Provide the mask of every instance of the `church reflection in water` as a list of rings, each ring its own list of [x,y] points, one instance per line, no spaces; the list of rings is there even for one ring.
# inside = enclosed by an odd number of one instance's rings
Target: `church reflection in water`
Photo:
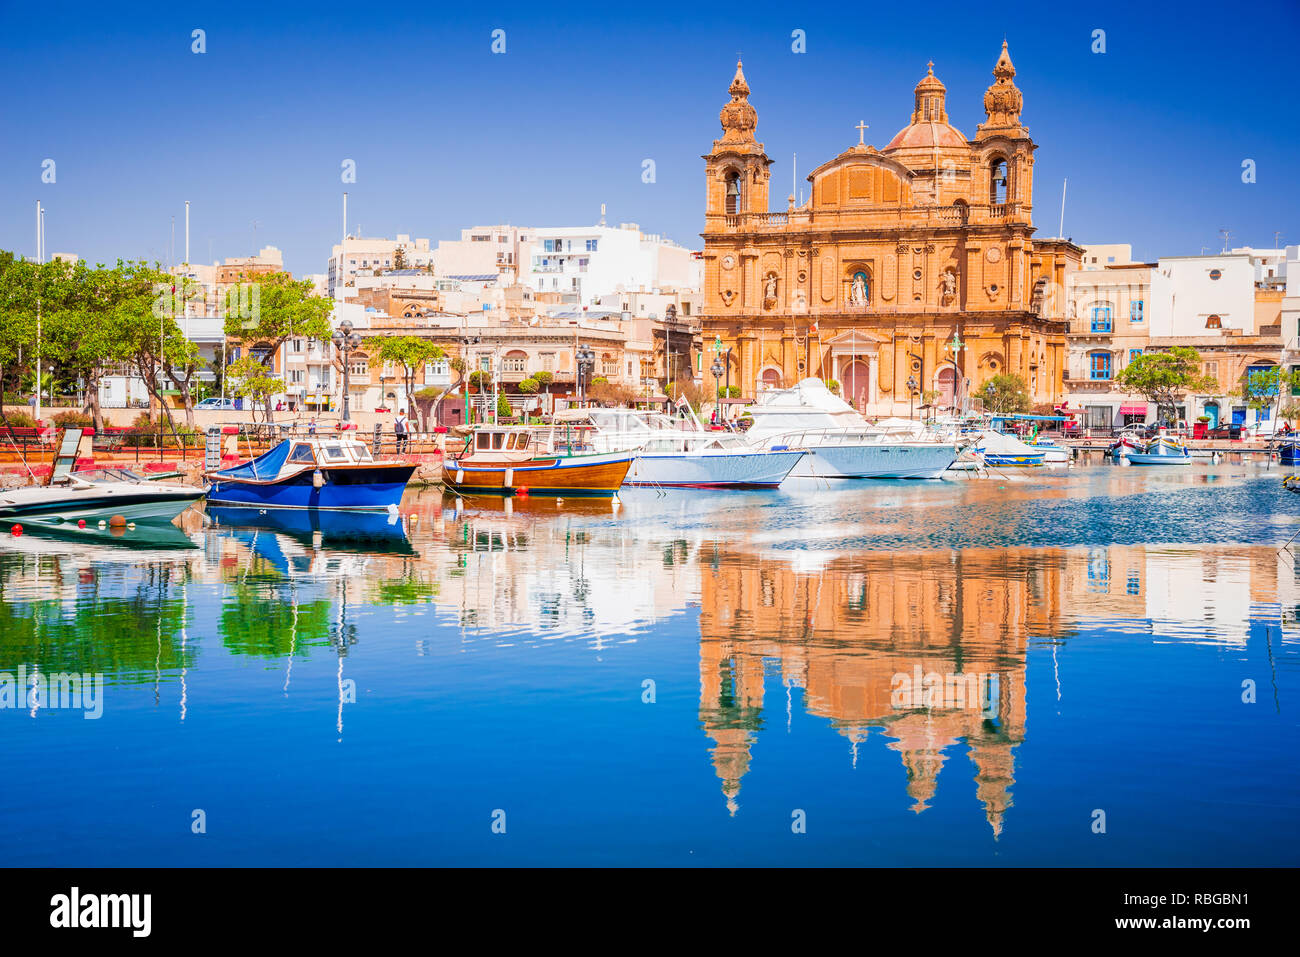
[[[689,532],[622,520],[607,505],[528,503],[450,509],[434,496],[379,539],[234,523],[195,528],[190,537],[146,554],[23,536],[0,548],[0,670],[104,672],[110,682],[152,683],[155,700],[176,680],[183,719],[188,685],[225,655],[283,665],[282,695],[292,693],[291,674],[319,656],[334,665],[340,690],[335,720],[342,735],[344,656],[406,654],[384,638],[409,627],[417,655],[436,645],[483,651],[472,659],[497,675],[520,666],[519,650],[567,642],[575,651],[561,659],[575,685],[600,680],[583,663],[631,643],[649,642],[655,658],[683,653],[665,638],[698,612],[699,720],[727,811],[734,816],[765,738],[795,704],[844,738],[848,761],[874,747],[897,755],[909,807],[918,814],[935,805],[939,792],[970,779],[993,836],[1001,834],[1015,802],[1017,767],[1026,741],[1029,650],[1050,654],[1088,628],[1127,632],[1139,641],[1212,644],[1238,655],[1252,641],[1295,642],[1300,604],[1300,566],[1272,547],[1167,545],[1051,548],[973,548],[900,551],[790,548],[741,526],[681,520]],[[1035,702],[1059,698],[1064,669],[1049,664]],[[395,609],[378,626],[369,614],[381,606]]]
[[[979,801],[996,836],[1013,801],[1015,750],[1025,737],[1026,642],[1029,635],[1053,635],[1059,628],[1062,564],[1057,556],[1038,554],[1033,561],[1007,552],[883,553],[840,555],[815,568],[801,570],[790,562],[721,547],[701,561],[700,720],[712,744],[713,762],[732,815],[758,740],[769,684],[765,662],[777,662],[781,687],[800,689],[807,712],[825,718],[856,752],[875,728],[904,766],[912,810],[919,813],[929,807],[946,764],[960,742],[966,743]]]

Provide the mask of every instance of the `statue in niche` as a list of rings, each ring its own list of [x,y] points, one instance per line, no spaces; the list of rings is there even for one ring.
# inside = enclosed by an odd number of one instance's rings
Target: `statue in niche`
[[[955,300],[957,293],[957,282],[956,277],[952,270],[946,270],[942,275],[942,305],[950,305]]]
[[[854,306],[863,306],[867,305],[868,297],[868,285],[866,276],[864,272],[859,272],[854,275],[850,292],[850,304]]]
[[[778,287],[778,279],[776,273],[770,273],[767,277],[764,284],[764,307],[769,309],[774,307],[777,301]]]

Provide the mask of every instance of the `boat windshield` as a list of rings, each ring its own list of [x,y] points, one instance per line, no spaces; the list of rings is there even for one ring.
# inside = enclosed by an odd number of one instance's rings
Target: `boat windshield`
[[[123,482],[136,484],[148,481],[146,477],[125,468],[100,468],[73,472],[70,477],[87,482]]]

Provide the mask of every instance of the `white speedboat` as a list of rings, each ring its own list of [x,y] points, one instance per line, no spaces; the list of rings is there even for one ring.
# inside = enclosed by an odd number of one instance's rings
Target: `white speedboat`
[[[204,497],[206,490],[194,486],[156,482],[125,469],[107,468],[96,470],[56,474],[48,485],[36,485],[0,491],[0,522],[52,524],[85,522],[94,525],[102,520],[107,523],[119,518],[128,523],[168,524],[188,507]]]
[[[805,455],[804,449],[792,447],[755,448],[732,432],[704,430],[696,419],[680,420],[663,414],[624,409],[582,409],[556,414],[556,421],[583,429],[583,443],[596,452],[635,451],[635,457],[622,484],[637,486],[717,488],[758,488],[779,486]]]
[[[822,380],[809,377],[792,388],[768,391],[747,412],[753,421],[745,436],[757,447],[772,449],[783,446],[807,448],[809,454],[795,466],[791,476],[827,478],[941,478],[958,456],[960,444],[932,437],[920,423],[905,419],[889,420],[872,425],[847,403],[830,392]]]

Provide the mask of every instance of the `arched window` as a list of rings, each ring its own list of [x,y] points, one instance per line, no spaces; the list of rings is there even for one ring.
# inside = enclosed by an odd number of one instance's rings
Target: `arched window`
[[[1217,314],[1208,316],[1206,323],[1206,329],[1222,329],[1221,317]]]
[[[725,213],[730,214],[738,214],[743,207],[742,196],[743,181],[739,172],[731,169],[725,176]]]
[[[1003,159],[998,158],[993,160],[990,166],[990,204],[995,205],[1001,205],[1007,203],[1009,178],[1007,162]]]

